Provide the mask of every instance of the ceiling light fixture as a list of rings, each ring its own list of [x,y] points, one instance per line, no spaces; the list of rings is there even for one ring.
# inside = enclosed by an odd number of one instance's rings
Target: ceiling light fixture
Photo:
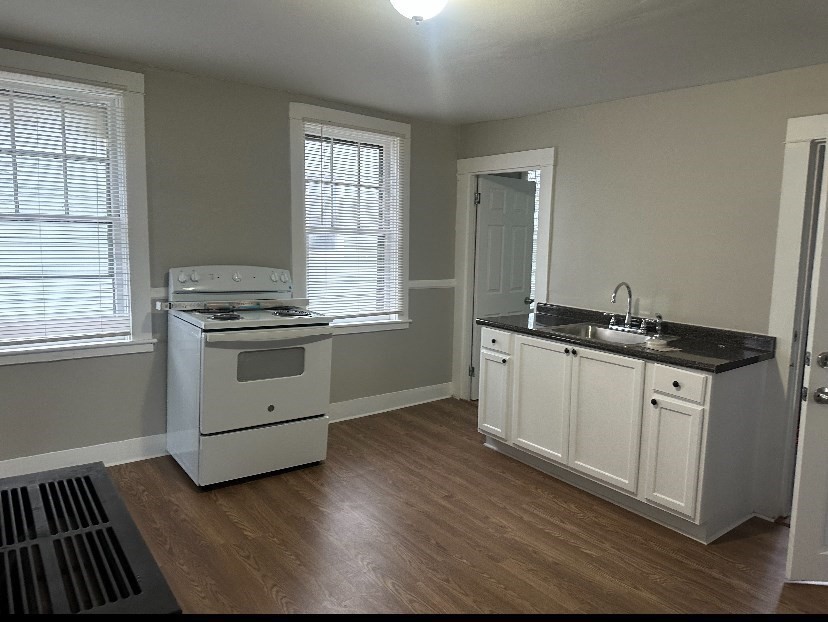
[[[390,0],[394,8],[402,15],[407,18],[411,19],[418,25],[423,21],[433,18],[443,10],[447,3],[447,0]]]

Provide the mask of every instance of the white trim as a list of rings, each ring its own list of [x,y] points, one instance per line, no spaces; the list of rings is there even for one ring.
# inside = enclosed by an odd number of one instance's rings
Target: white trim
[[[539,149],[477,157],[457,160],[457,175],[475,175],[491,173],[521,171],[538,169],[544,166],[554,166],[556,162],[555,148]]]
[[[443,279],[441,280],[414,280],[408,281],[408,289],[421,289],[444,288],[454,288],[456,285],[456,279]]]
[[[365,129],[403,136],[406,140],[410,139],[411,132],[409,124],[397,122],[376,117],[358,114],[317,106],[294,102],[290,102],[289,107],[289,119],[298,121],[313,120],[360,129]]]
[[[476,176],[480,174],[534,170],[541,169],[538,228],[536,282],[536,301],[547,302],[552,232],[552,215],[556,152],[555,148],[532,150],[457,160],[457,197],[455,251],[455,293],[452,380],[458,398],[469,399],[471,394],[471,380],[467,370],[472,363],[471,336],[473,305],[473,287],[476,215],[473,200],[476,184]]]
[[[452,383],[442,384],[365,397],[341,402],[332,403],[329,412],[331,423],[379,413],[451,397],[452,393]]]
[[[0,366],[7,365],[33,363],[96,357],[137,353],[152,352],[157,339],[151,338],[150,339],[136,340],[129,342],[116,342],[104,344],[87,345],[67,347],[44,348],[25,352],[0,354]]]
[[[81,81],[87,83],[119,87],[127,91],[144,94],[144,78],[143,74],[56,58],[32,54],[0,48],[0,69],[15,72],[22,72],[62,80]]]
[[[794,474],[797,437],[797,415],[800,404],[798,397],[790,394],[790,368],[795,363],[792,359],[794,349],[792,339],[797,319],[796,310],[800,266],[804,260],[803,231],[806,206],[807,180],[811,141],[828,139],[828,114],[789,119],[787,124],[783,179],[780,201],[768,334],[776,337],[775,364],[769,367],[769,374],[774,375],[765,383],[770,390],[765,397],[765,410],[762,415],[765,425],[773,425],[780,413],[784,413],[784,451],[777,498],[763,499],[761,494],[757,496],[758,511],[770,515],[786,515],[790,513],[793,492],[791,484]],[[766,457],[757,454],[756,460],[759,465]]]
[[[90,446],[70,449],[0,461],[0,477],[8,477],[101,461],[107,466],[158,457],[167,454],[165,433],[152,436],[142,437]]]
[[[828,114],[792,118],[787,121],[786,144],[797,142],[811,142],[817,137],[825,137],[826,126],[828,128]]]
[[[334,335],[352,334],[370,332],[405,329],[411,324],[412,320],[408,319],[402,320],[382,320],[366,322],[356,322],[348,324],[337,325],[333,324],[331,326]]]

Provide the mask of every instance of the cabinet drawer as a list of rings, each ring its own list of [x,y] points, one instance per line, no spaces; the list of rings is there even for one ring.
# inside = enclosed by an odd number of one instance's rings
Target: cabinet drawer
[[[705,399],[707,376],[672,367],[656,364],[654,369],[653,386],[655,391],[698,403],[703,403]]]
[[[486,327],[482,327],[481,334],[481,347],[490,350],[502,352],[509,354],[513,353],[513,335],[510,333]]]

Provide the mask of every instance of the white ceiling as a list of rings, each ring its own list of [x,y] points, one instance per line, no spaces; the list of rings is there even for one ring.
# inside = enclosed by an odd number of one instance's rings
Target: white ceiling
[[[3,0],[0,4],[0,37],[73,49],[154,66],[263,85],[355,105],[451,122],[469,122],[519,116],[560,108],[772,72],[795,67],[828,62],[828,0],[450,0],[443,14],[418,26],[398,15],[388,0]]]

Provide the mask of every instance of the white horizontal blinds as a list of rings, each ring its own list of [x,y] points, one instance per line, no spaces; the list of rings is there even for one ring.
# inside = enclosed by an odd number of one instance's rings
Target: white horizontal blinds
[[[0,351],[34,348],[67,343],[127,340],[131,333],[125,177],[125,137],[122,94],[115,90],[0,72]]]
[[[304,125],[305,143],[305,206],[307,294],[312,310],[341,318],[370,317],[392,318],[402,313],[403,296],[402,285],[404,240],[403,235],[402,169],[403,137],[306,121]]]

